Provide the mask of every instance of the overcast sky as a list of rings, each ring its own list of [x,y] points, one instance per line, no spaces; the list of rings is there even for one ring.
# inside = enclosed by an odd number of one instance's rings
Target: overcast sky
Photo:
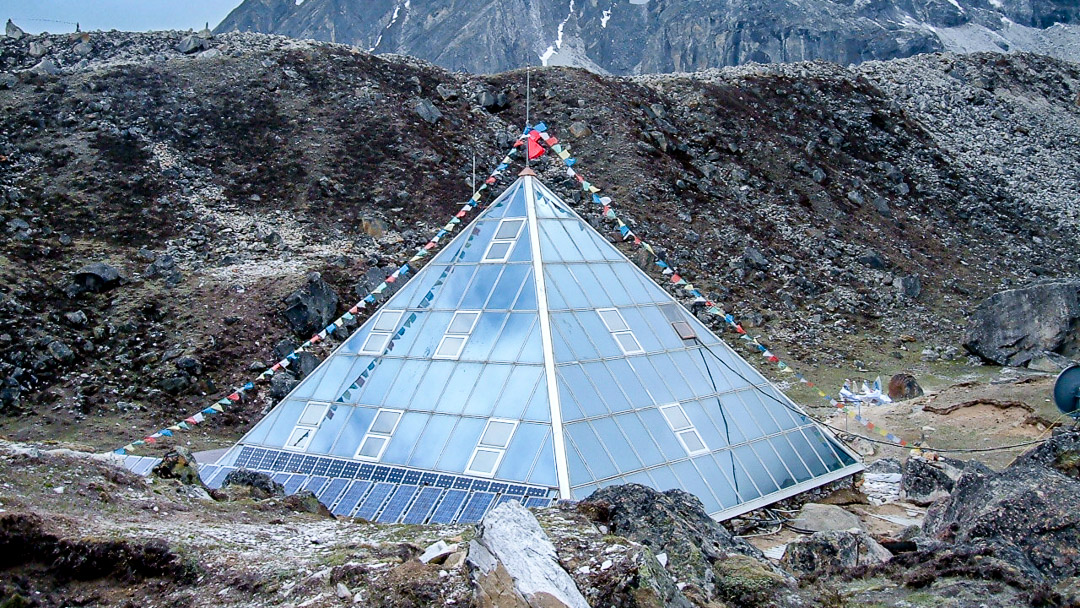
[[[45,31],[57,33],[74,31],[76,21],[83,30],[108,30],[112,29],[134,31],[174,29],[202,29],[208,21],[212,29],[234,8],[239,5],[241,0],[0,0],[0,22],[10,18],[25,31],[36,34]]]

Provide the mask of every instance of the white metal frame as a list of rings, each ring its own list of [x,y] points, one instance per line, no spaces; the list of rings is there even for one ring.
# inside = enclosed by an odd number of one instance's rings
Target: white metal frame
[[[489,418],[470,457],[468,464],[465,470],[465,474],[489,477],[494,476],[498,469],[509,445],[518,427],[519,421],[499,418]],[[510,424],[512,428],[503,445],[483,443],[483,438],[493,423]],[[493,466],[489,471],[473,469],[477,454],[480,452],[487,452],[496,454],[496,458]]]
[[[294,451],[305,452],[312,439],[325,417],[331,405],[330,403],[317,401],[311,401],[306,404],[298,419],[285,444],[283,449]],[[321,408],[322,412],[318,419],[314,424],[306,423],[301,423],[305,416],[313,407]],[[300,439],[294,440],[299,433],[306,433],[306,435],[300,435]]]
[[[493,236],[486,249],[484,254],[480,260],[484,263],[503,263],[508,259],[512,252],[514,243],[519,239],[521,232],[527,221],[520,218],[510,218],[500,220]],[[497,238],[498,233],[507,222],[519,223],[519,225],[513,237],[503,237]],[[504,254],[500,257],[490,257],[491,249],[497,244],[506,244],[507,248]],[[532,201],[527,201],[528,205]]]
[[[372,328],[364,342],[358,349],[358,354],[381,355],[392,337],[397,325],[406,311],[402,310],[383,310],[378,312],[378,317],[372,325]],[[383,318],[389,315],[396,315],[392,329],[375,329],[383,322]],[[381,345],[377,348],[368,348],[373,338],[381,338]]]
[[[357,448],[354,458],[359,460],[372,461],[379,461],[389,444],[396,429],[403,418],[404,410],[385,408],[379,408],[369,427],[369,429],[362,439]],[[384,412],[396,413],[397,417],[392,428],[389,432],[374,432],[371,430],[378,419]],[[384,440],[376,456],[366,456],[361,454],[361,451],[370,437]]]
[[[624,355],[641,354],[645,352],[633,331],[621,313],[617,308],[603,308],[595,310],[598,316]],[[627,349],[617,337],[621,335],[629,335],[633,342],[637,345],[637,349]],[[621,327],[613,328],[605,317],[605,313],[615,313],[622,325]]]
[[[665,420],[687,453],[691,456],[706,453],[710,451],[707,445],[693,423],[687,415],[685,411],[679,403],[661,405],[659,408]],[[668,413],[668,411],[677,409],[688,425],[677,428]],[[699,449],[693,450],[688,446],[683,436],[684,433],[693,433],[697,440],[703,447]]]
[[[463,310],[455,312],[444,334],[434,352],[432,359],[457,360],[460,356],[479,320],[482,311],[478,310]],[[451,331],[455,321],[462,315],[473,315],[473,320],[467,331]],[[460,340],[460,344],[454,353],[442,352],[444,347],[448,340]]]

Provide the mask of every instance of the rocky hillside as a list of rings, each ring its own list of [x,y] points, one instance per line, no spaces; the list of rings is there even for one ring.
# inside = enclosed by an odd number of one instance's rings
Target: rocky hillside
[[[67,440],[110,449],[194,413],[252,377],[357,300],[433,234],[472,193],[468,182],[474,153],[482,175],[494,167],[522,128],[525,92],[523,71],[485,77],[454,74],[418,61],[372,55],[352,47],[252,34],[229,34],[205,39],[176,33],[114,33],[0,38],[0,433],[22,440]],[[859,369],[885,374],[941,357],[966,370],[961,348],[967,316],[986,297],[1006,287],[1074,276],[1079,266],[1080,72],[1074,64],[1024,55],[935,55],[848,68],[818,63],[736,68],[691,75],[611,79],[564,67],[533,71],[532,114],[574,149],[580,171],[610,195],[633,230],[664,249],[687,277],[742,320],[776,352],[825,385]],[[290,383],[281,380],[184,437],[202,446],[234,441]],[[545,181],[576,202],[581,189],[546,155],[536,163]],[[578,206],[612,241],[622,241],[590,202]],[[298,373],[309,372],[318,359],[305,356]]]
[[[246,0],[217,27],[218,32],[251,31],[351,44],[376,53],[399,53],[421,58],[451,70],[492,73],[533,65],[570,65],[613,74],[698,71],[706,68],[758,63],[824,60],[846,64],[940,51],[1036,52],[1072,60],[1080,59],[1079,11],[1074,3],[1054,0],[890,0],[859,2],[760,0],[566,0],[559,2],[470,0],[450,3],[443,0],[375,0],[361,4],[344,0]]]

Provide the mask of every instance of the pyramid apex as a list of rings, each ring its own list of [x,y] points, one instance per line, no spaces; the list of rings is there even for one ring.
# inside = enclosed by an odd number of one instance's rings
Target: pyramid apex
[[[520,177],[527,176],[531,176],[535,177],[537,176],[536,172],[529,167],[525,167],[518,175]]]

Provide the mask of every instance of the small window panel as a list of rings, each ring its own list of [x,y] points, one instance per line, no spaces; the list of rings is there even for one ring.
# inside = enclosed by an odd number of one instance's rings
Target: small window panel
[[[617,309],[612,308],[610,309],[598,309],[597,312],[604,324],[610,332],[628,331],[629,327],[623,318],[621,314]]]
[[[364,354],[381,355],[389,342],[394,331],[396,330],[404,311],[387,310],[379,312],[370,332],[359,350],[359,354]]]
[[[465,473],[483,476],[492,476],[496,471],[517,427],[517,421],[498,419],[489,419],[476,448],[471,457]]]
[[[483,261],[488,262],[505,262],[509,256],[512,248],[517,240],[524,225],[524,220],[520,219],[505,219],[500,222],[491,241],[483,257]]]
[[[454,315],[450,324],[446,332],[448,334],[470,334],[479,318],[480,311],[457,311]]]
[[[434,358],[447,359],[457,359],[460,355],[464,347],[467,340],[466,336],[458,336],[448,335],[443,337],[434,354]]]
[[[378,331],[386,331],[391,332],[395,331],[404,311],[385,310],[380,312],[373,326],[373,330]]]
[[[681,405],[676,404],[659,407],[665,419],[688,454],[693,455],[708,452],[708,448],[705,444],[700,435],[686,414]]]
[[[330,404],[318,402],[311,402],[306,405],[287,441],[284,448],[290,450],[305,451],[326,415]]]
[[[403,410],[392,410],[380,408],[377,413],[367,433],[362,440],[354,458],[365,460],[378,461],[388,445],[403,415]]]
[[[628,355],[633,354],[639,354],[644,352],[633,333],[629,331],[613,333],[613,335],[623,352],[623,353]]]

